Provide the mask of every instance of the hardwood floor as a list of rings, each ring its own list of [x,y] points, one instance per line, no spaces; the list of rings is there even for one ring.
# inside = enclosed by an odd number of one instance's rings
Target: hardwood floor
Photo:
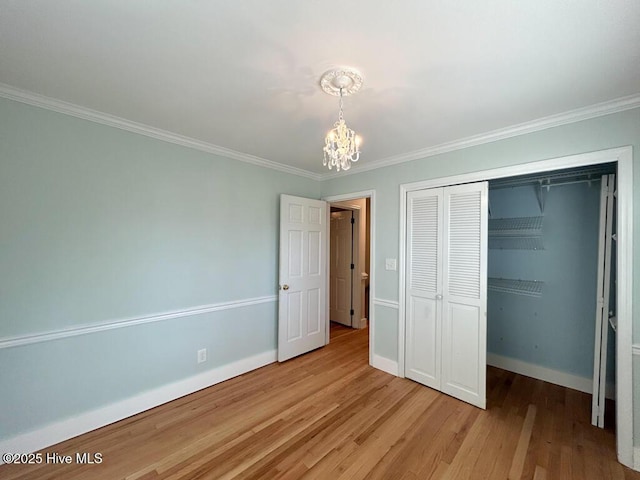
[[[590,396],[585,394],[493,368],[488,371],[488,409],[483,411],[405,379],[397,378],[368,366],[368,332],[333,325],[331,345],[282,364],[273,364],[122,421],[46,449],[43,454],[75,455],[83,452],[103,454],[101,465],[5,465],[0,468],[1,479],[246,479],[484,479],[640,479],[640,474],[623,467],[615,460],[615,436],[611,427],[603,430],[590,426]]]

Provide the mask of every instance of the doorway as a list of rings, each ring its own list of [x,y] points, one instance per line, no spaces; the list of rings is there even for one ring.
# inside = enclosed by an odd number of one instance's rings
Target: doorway
[[[359,210],[331,205],[330,210],[329,239],[330,244],[329,267],[330,286],[329,290],[330,302],[329,317],[330,321],[349,327],[356,328],[360,326],[360,315],[356,316],[355,306],[359,304],[360,292],[357,288],[358,284],[358,274],[361,270],[358,253],[359,241],[358,235],[360,219]]]
[[[370,215],[369,198],[361,198],[343,202],[334,202],[330,203],[329,244],[330,312],[329,317],[331,321],[356,329],[366,328],[368,320],[368,306],[366,298],[369,287]]]
[[[486,180],[491,180],[569,168],[582,167],[612,162],[616,164],[619,182],[617,188],[617,203],[616,210],[618,222],[616,263],[619,267],[615,273],[615,280],[618,287],[616,298],[617,324],[616,363],[616,433],[618,460],[626,466],[633,466],[632,395],[632,289],[632,247],[633,219],[632,214],[633,192],[633,159],[631,146],[620,148],[571,156],[507,167],[401,185],[400,192],[401,226],[400,230],[399,321],[398,349],[399,369],[400,376],[404,376],[405,366],[405,331],[406,314],[405,308],[406,288],[407,196],[409,192],[437,187],[442,187]]]
[[[369,363],[372,363],[373,327],[374,320],[370,304],[374,287],[374,266],[371,260],[375,251],[375,191],[365,191],[348,194],[336,195],[322,198],[330,204],[327,222],[329,226],[328,259],[328,281],[327,310],[331,321],[327,323],[327,344],[331,338],[331,323],[358,330],[367,329],[369,336]]]

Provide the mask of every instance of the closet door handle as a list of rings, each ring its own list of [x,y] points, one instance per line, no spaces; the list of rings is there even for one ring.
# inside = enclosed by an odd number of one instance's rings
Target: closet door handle
[[[443,295],[441,294],[436,294],[435,299],[437,300],[441,300],[443,299]]]

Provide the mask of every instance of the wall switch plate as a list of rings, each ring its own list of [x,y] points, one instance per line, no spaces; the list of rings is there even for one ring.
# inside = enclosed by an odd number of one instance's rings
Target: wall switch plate
[[[385,269],[394,271],[397,270],[397,261],[396,259],[388,258],[385,261]]]
[[[205,348],[206,349],[201,349],[197,351],[197,363],[202,363],[206,361],[207,359],[207,349]]]

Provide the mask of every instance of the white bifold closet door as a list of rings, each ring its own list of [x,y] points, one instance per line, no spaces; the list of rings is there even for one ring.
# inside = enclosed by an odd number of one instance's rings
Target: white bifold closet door
[[[406,339],[405,376],[416,381],[482,408],[486,408],[486,312],[487,256],[488,182],[475,183],[410,192],[407,198],[407,218]]]
[[[598,257],[596,321],[594,355],[593,391],[592,402],[592,424],[604,429],[607,358],[607,349],[610,312],[610,297],[612,254],[612,243],[614,239],[613,228],[615,210],[614,206],[615,200],[615,174],[602,175],[599,232],[599,250]]]

